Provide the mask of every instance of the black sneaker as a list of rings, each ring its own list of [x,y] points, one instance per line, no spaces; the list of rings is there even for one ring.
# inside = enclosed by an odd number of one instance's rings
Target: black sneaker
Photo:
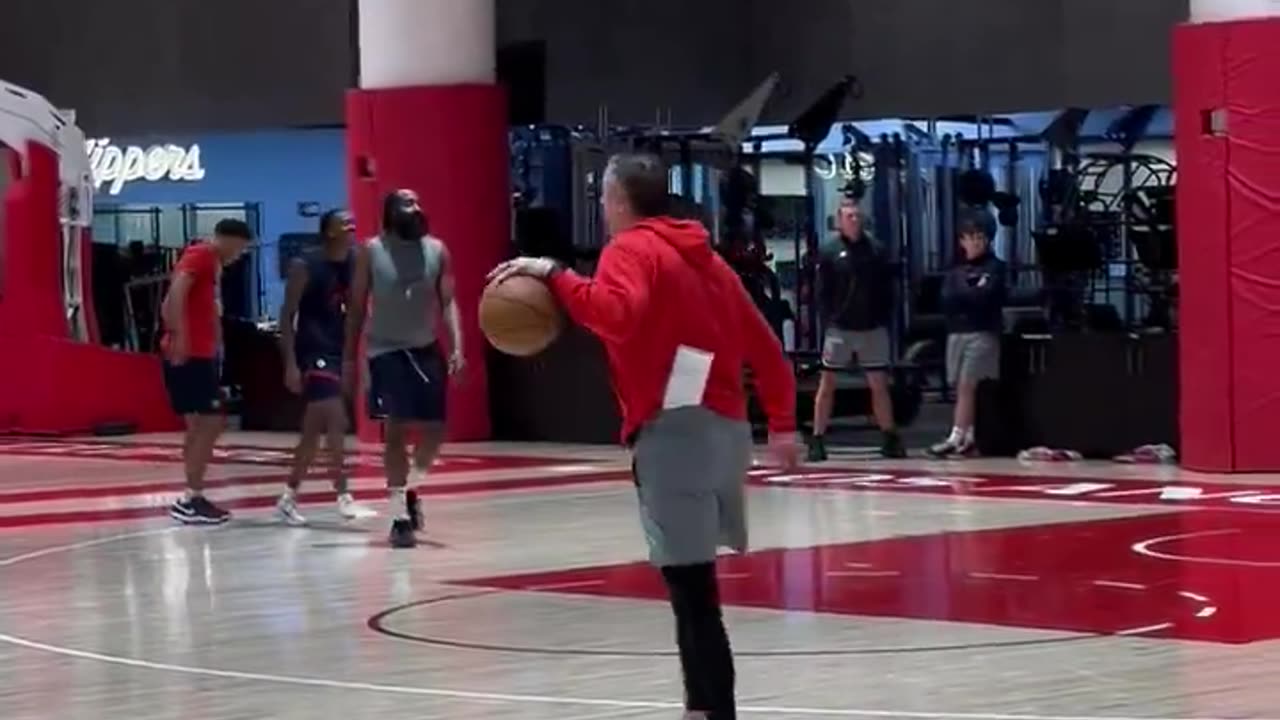
[[[418,532],[422,530],[424,525],[421,501],[415,489],[410,489],[406,491],[405,499],[409,515],[410,523],[413,531]]]
[[[172,518],[181,523],[189,525],[218,525],[226,523],[231,518],[231,513],[215,505],[202,495],[180,498],[170,506],[169,513]]]
[[[823,436],[810,436],[807,440],[808,447],[806,461],[812,463],[818,463],[828,461],[828,454],[825,446],[825,442]]]
[[[888,431],[883,434],[883,439],[880,451],[881,456],[888,459],[900,459],[905,458],[907,454],[900,438],[896,431]]]
[[[410,520],[400,519],[393,521],[389,536],[389,543],[394,548],[414,548],[416,545],[416,536]]]

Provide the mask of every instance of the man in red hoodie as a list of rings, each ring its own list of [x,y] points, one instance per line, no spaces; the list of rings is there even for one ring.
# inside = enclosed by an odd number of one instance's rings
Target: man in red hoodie
[[[595,277],[588,280],[545,258],[520,258],[501,265],[490,276],[496,282],[517,274],[543,278],[571,317],[603,340],[623,419],[623,441],[631,447],[642,521],[652,562],[661,569],[673,605],[689,718],[735,719],[733,659],[721,612],[714,562],[720,545],[742,552],[748,547],[744,487],[752,453],[751,431],[747,421],[743,370],[750,367],[769,422],[772,454],[785,468],[795,465],[795,379],[780,343],[731,268],[713,249],[702,224],[668,217],[667,169],[658,158],[642,154],[612,157],[605,174],[602,208],[612,240],[603,251]]]

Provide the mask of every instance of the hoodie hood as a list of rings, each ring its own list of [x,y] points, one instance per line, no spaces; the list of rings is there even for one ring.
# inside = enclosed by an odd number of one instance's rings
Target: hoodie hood
[[[700,268],[710,262],[714,256],[714,251],[710,243],[708,231],[699,221],[681,220],[669,217],[653,217],[638,223],[633,229],[652,233],[676,249],[689,264]]]

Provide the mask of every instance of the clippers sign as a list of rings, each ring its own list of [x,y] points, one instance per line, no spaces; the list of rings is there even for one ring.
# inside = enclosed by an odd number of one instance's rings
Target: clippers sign
[[[913,474],[909,473],[803,472],[783,475],[757,468],[749,473],[753,484],[763,485],[862,491],[883,491],[933,494],[953,497],[1025,499],[1112,504],[1280,511],[1280,487],[1215,483],[1190,483],[1154,480],[1118,480],[1032,476],[972,476]]]
[[[201,148],[197,143],[185,147],[174,144],[153,145],[148,147],[134,145],[122,146],[112,144],[109,137],[87,140],[86,146],[95,187],[100,190],[106,184],[107,194],[113,196],[120,194],[127,184],[138,181],[155,182],[165,181],[176,182],[197,182],[203,180],[206,174],[201,162]]]

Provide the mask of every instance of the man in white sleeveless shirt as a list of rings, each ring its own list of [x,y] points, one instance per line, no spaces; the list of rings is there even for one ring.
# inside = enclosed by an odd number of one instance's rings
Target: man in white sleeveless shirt
[[[425,475],[438,453],[444,437],[448,378],[463,369],[461,326],[454,290],[455,284],[449,254],[443,242],[428,233],[427,222],[416,193],[403,189],[390,193],[384,201],[381,233],[359,248],[352,274],[352,300],[348,313],[343,378],[348,393],[356,384],[358,342],[364,331],[366,312],[370,315],[365,341],[369,372],[369,412],[373,418],[385,420],[384,464],[386,471],[392,521],[389,541],[393,547],[413,547],[423,522],[416,492],[407,489],[409,472],[408,441],[414,437],[413,459],[420,476]],[[436,339],[436,326],[441,318],[448,332],[450,353],[446,356]]]

